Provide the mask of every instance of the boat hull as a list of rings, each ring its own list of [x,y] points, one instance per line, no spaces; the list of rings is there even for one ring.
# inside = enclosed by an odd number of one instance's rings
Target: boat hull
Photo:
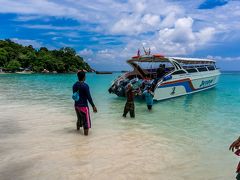
[[[206,90],[215,87],[218,81],[220,73],[219,70],[215,70],[208,73],[204,73],[188,74],[180,76],[174,77],[170,80],[159,83],[156,88],[154,94],[155,92],[154,100],[163,100],[176,97],[194,93]]]

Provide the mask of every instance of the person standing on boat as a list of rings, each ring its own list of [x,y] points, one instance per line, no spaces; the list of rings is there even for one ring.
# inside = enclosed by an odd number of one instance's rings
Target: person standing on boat
[[[157,77],[155,78],[153,83],[153,87],[155,87],[160,79],[165,75],[165,64],[160,64],[159,67],[156,72],[157,73]]]
[[[145,91],[144,91],[142,95],[145,97],[145,100],[149,111],[153,110],[152,109],[153,102],[154,92],[153,94],[152,89],[149,85]]]
[[[162,78],[165,74],[165,64],[160,64],[159,68],[157,70],[157,77],[158,79]]]
[[[233,150],[232,151],[236,150],[235,153],[236,155],[240,156],[240,148],[239,150],[240,146],[240,137],[232,143],[229,148],[229,150]],[[240,180],[240,161],[237,168],[237,172],[236,170],[237,174],[236,179],[239,180]]]
[[[124,108],[123,117],[126,117],[127,113],[130,112],[130,116],[131,118],[135,118],[135,109],[134,100],[135,92],[134,92],[131,84],[128,84],[127,87],[126,93],[127,101]]]
[[[85,82],[86,76],[85,72],[81,71],[77,73],[78,78],[79,82],[78,80],[73,86],[73,93],[79,92],[79,98],[76,102],[75,100],[75,109],[77,116],[78,120],[77,121],[77,130],[79,130],[81,126],[82,127],[84,128],[84,135],[88,135],[89,128],[91,128],[91,123],[90,114],[88,106],[88,102],[90,103],[93,109],[93,112],[97,113],[97,109],[93,102],[90,92],[89,87]]]

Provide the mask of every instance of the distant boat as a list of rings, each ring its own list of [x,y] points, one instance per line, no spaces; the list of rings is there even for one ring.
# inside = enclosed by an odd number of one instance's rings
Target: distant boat
[[[96,74],[112,74],[114,72],[106,71],[96,71]]]

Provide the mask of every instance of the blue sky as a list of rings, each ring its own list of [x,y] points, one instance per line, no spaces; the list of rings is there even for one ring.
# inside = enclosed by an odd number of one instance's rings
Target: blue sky
[[[36,48],[43,46],[54,49],[66,46],[72,47],[94,68],[98,70],[118,70],[127,69],[126,59],[136,54],[138,48],[144,46],[151,49],[152,53],[160,53],[166,56],[196,57],[201,58],[212,58],[216,60],[219,67],[224,70],[240,70],[240,32],[240,0],[122,0],[43,0],[34,1],[30,0],[0,0],[0,39],[4,39],[9,38],[16,42],[26,45],[32,44]]]

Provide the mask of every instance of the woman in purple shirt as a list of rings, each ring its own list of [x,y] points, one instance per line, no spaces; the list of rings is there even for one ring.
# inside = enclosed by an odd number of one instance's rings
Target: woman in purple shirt
[[[80,97],[78,101],[75,101],[75,109],[77,116],[78,119],[77,124],[77,130],[79,130],[81,126],[82,127],[84,128],[84,135],[88,135],[89,128],[91,128],[91,123],[90,114],[88,106],[88,102],[90,103],[93,109],[93,112],[97,112],[97,109],[94,104],[89,90],[89,86],[84,82],[86,78],[86,76],[85,72],[81,71],[77,73],[78,78],[79,82],[78,80],[73,86],[73,93],[78,92]]]

